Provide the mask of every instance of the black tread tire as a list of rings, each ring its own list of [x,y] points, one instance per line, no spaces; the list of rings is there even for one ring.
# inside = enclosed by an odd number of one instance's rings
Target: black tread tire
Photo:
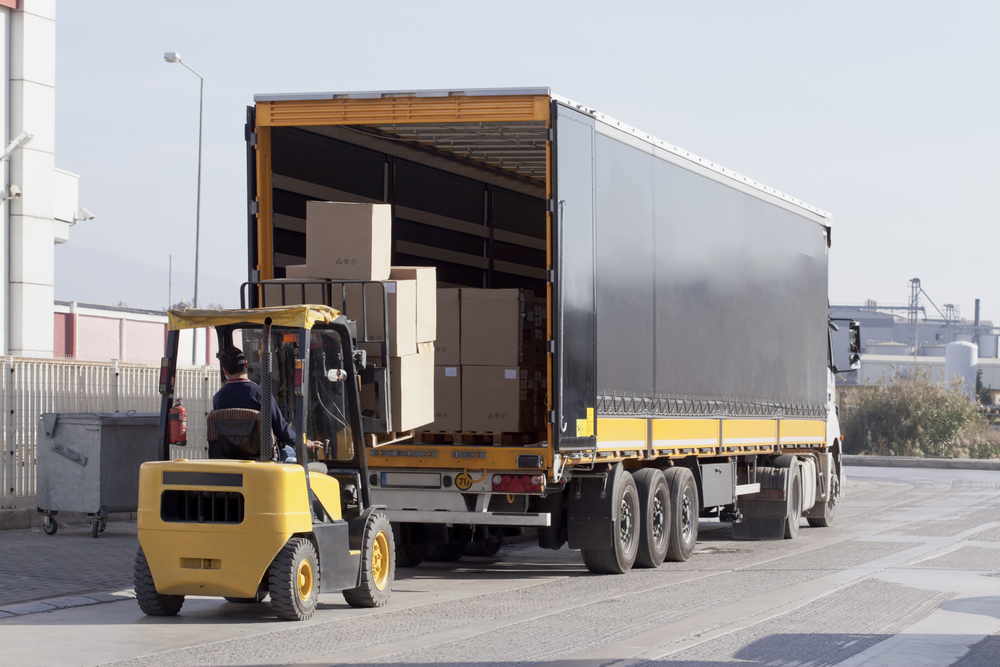
[[[427,553],[427,547],[423,524],[397,523],[392,525],[394,534],[395,544],[396,566],[409,568],[418,566],[425,560]]]
[[[271,605],[279,620],[292,621],[300,621],[309,619],[315,611],[319,590],[320,575],[316,551],[309,539],[294,537],[289,539],[275,557],[268,569],[268,590],[271,600]],[[313,573],[311,591],[307,598],[303,599],[298,590],[298,578],[300,563],[304,560],[308,560]]]
[[[675,466],[663,471],[670,493],[670,502],[671,516],[669,538],[666,560],[673,562],[686,562],[693,552],[698,537],[699,497],[693,473],[687,467]]]
[[[137,601],[143,613],[150,616],[173,616],[178,614],[186,598],[182,595],[162,595],[157,592],[146,558],[141,545],[137,552],[134,564],[134,588]]]
[[[444,544],[435,545],[427,547],[426,560],[434,562],[457,562],[464,554],[466,548],[472,540],[473,531],[471,526],[458,525],[448,528],[449,540]]]
[[[473,541],[469,544],[465,550],[466,555],[486,557],[493,557],[499,552],[503,544],[504,530],[502,526],[478,526],[475,532]]]
[[[608,549],[580,549],[585,564],[589,571],[596,574],[624,574],[630,571],[635,562],[638,551],[640,529],[639,524],[640,511],[638,493],[634,479],[628,471],[622,470],[613,479],[614,487],[611,492],[613,506],[612,547]]]
[[[836,514],[836,508],[839,492],[839,479],[835,474],[831,479],[830,497],[823,507],[819,516],[812,516],[807,518],[808,524],[812,527],[830,527],[834,522]]]
[[[802,481],[800,467],[796,464],[789,468],[788,492],[786,501],[787,505],[787,510],[784,534],[784,539],[794,539],[798,536],[802,517]]]
[[[93,538],[99,538],[101,532],[101,525],[100,520],[93,520],[91,523],[91,530]]]
[[[638,493],[640,513],[639,527],[640,531],[639,547],[634,567],[657,568],[664,562],[669,546],[670,526],[670,494],[663,471],[655,468],[644,468],[633,474]],[[657,510],[656,504],[658,500],[660,505]],[[659,537],[655,537],[658,527]]]
[[[43,525],[42,527],[45,534],[50,536],[55,535],[58,529],[58,523],[54,517],[47,515],[43,519]]]
[[[366,524],[362,547],[361,583],[358,587],[343,591],[343,596],[350,606],[358,608],[371,608],[384,606],[389,600],[394,579],[396,560],[392,529],[389,520],[381,513],[374,513]],[[380,533],[384,533],[389,545],[381,557],[388,560],[388,574],[382,590],[377,587],[373,571],[373,553]]]

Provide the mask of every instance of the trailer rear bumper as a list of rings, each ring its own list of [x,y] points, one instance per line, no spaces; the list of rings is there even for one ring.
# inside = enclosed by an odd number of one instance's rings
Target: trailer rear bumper
[[[408,510],[382,510],[390,522],[444,524],[509,526],[532,527],[551,527],[551,513],[513,513],[479,512]]]

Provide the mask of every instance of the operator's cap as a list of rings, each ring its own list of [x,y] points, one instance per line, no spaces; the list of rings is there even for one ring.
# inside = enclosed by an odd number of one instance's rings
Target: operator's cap
[[[248,366],[246,358],[242,350],[235,346],[229,346],[219,351],[216,355],[222,366],[228,373],[233,374],[239,373],[245,370]]]

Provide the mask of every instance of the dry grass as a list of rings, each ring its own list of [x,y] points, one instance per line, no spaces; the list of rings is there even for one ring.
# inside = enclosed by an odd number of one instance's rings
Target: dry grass
[[[846,453],[891,456],[951,456],[957,458],[995,458],[1000,456],[1000,433],[978,414],[977,406],[964,391],[960,382],[948,386],[930,381],[926,372],[918,372],[916,376],[908,378],[899,376],[864,387],[851,396],[840,417]]]

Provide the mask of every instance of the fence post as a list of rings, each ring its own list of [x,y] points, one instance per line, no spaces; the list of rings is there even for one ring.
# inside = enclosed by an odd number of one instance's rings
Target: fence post
[[[113,375],[110,379],[112,383],[112,389],[111,394],[113,397],[113,404],[114,412],[120,412],[120,384],[119,380],[120,376],[119,369],[119,360],[112,360],[112,371]]]

